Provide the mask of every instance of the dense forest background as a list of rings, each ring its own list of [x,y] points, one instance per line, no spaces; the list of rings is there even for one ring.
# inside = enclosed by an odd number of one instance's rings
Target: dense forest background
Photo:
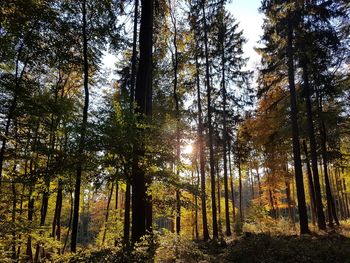
[[[350,3],[346,0],[262,0],[259,10],[263,16],[263,33],[255,49],[262,59],[254,68],[247,67],[248,58],[242,50],[247,41],[237,19],[227,10],[228,0],[76,0],[7,0],[0,3],[0,262],[7,262],[173,262],[205,262],[218,259],[218,253],[237,262],[261,262],[255,257],[276,255],[267,249],[267,245],[279,247],[284,262],[342,262],[350,253],[350,121]],[[116,58],[115,71],[109,72],[102,61],[107,54]],[[322,261],[308,261],[307,253],[315,253],[314,249],[321,251],[316,256]],[[295,254],[283,254],[283,248],[293,248]],[[286,240],[280,235],[290,235]]]

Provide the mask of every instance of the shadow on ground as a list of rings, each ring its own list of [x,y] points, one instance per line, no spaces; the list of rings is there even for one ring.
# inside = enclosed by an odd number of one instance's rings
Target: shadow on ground
[[[216,262],[253,263],[257,262],[262,263],[275,263],[279,262],[288,263],[324,263],[350,263],[350,238],[337,233],[314,236],[294,236],[280,235],[276,236],[267,234],[250,234],[226,245],[203,244],[199,246],[202,251],[210,256],[211,262]]]

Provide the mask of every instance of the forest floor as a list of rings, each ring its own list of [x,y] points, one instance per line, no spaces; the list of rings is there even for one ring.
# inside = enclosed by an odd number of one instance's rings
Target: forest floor
[[[228,262],[239,263],[276,263],[280,262],[287,263],[324,263],[350,263],[350,221],[346,222],[341,222],[341,227],[326,232],[312,231],[312,235],[298,235],[293,231],[283,231],[277,228],[272,231],[258,232],[243,232],[243,235],[220,242],[207,242],[199,241],[192,244],[187,244],[183,240],[181,245],[178,245],[172,258],[161,258],[166,254],[168,255],[172,253],[165,253],[158,250],[158,259],[156,256],[156,262],[220,262],[224,263]]]
[[[146,243],[139,246],[132,252],[126,252],[121,249],[117,250],[109,249],[82,252],[64,259],[62,257],[58,262],[147,262],[170,263],[174,262],[185,263],[204,262],[226,263],[230,262],[235,263],[319,263],[350,263],[350,221],[345,222],[341,222],[341,227],[325,232],[320,232],[312,229],[312,235],[297,235],[295,231],[282,229],[277,227],[272,230],[261,232],[261,230],[248,232],[245,230],[252,228],[247,227],[243,229],[243,234],[239,236],[235,235],[231,238],[219,241],[195,241],[169,233],[158,237],[156,245],[152,246]],[[150,254],[154,255],[152,259],[148,259]]]

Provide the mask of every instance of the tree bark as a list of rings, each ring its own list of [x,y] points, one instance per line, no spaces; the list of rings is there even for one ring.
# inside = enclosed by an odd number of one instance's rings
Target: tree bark
[[[173,35],[173,41],[172,39],[173,44],[174,52],[171,51],[172,55],[173,72],[174,76],[173,85],[173,95],[175,107],[176,129],[176,162],[175,160],[176,174],[179,181],[180,179],[180,171],[179,167],[180,163],[180,156],[181,152],[180,147],[180,112],[179,107],[178,84],[178,55],[177,36],[178,38],[177,29],[177,23],[175,13],[174,15],[175,10],[170,10],[170,15],[174,30]],[[180,193],[180,189],[176,188],[176,232],[179,236],[181,228],[181,206]],[[170,0],[168,5],[171,6]]]
[[[225,216],[226,230],[226,234],[227,236],[231,236],[230,216],[229,205],[228,181],[227,160],[227,130],[226,109],[227,103],[225,75],[226,58],[225,55],[225,35],[224,24],[222,20],[222,30],[221,35],[222,41],[221,45],[222,75],[222,86],[223,108],[223,143],[222,141],[223,149],[223,157],[224,179],[224,186],[225,208]],[[222,14],[222,19],[224,18],[224,14]]]
[[[238,160],[238,164],[237,162],[238,168],[239,184],[239,214],[240,222],[242,225],[243,221],[243,217],[244,218],[243,214],[242,193],[242,180],[241,163],[239,158]]]
[[[236,218],[235,204],[234,195],[233,177],[231,159],[231,157],[230,144],[228,139],[228,149],[229,165],[230,181],[231,199],[232,204],[233,222],[235,222]]]
[[[213,144],[213,134],[212,117],[211,94],[211,87],[210,78],[209,65],[210,67],[209,61],[208,40],[207,31],[208,31],[207,27],[205,7],[205,0],[202,0],[203,23],[204,29],[204,36],[205,56],[206,76],[207,98],[207,113],[209,133],[208,135],[209,139],[209,160],[210,168],[211,188],[211,192],[212,214],[213,236],[214,240],[218,238],[218,230],[216,201],[215,186],[215,164]]]
[[[197,140],[199,157],[201,182],[201,204],[202,216],[203,234],[203,238],[205,241],[209,239],[209,235],[207,219],[206,200],[206,183],[205,168],[204,145],[203,130],[202,109],[201,102],[200,85],[199,68],[198,55],[195,51],[196,69],[196,74],[197,96],[198,118],[198,125]],[[196,50],[198,50],[197,38],[196,40]]]
[[[311,212],[312,222],[314,226],[315,224],[316,218],[315,195],[313,179],[312,177],[310,163],[309,163],[307,147],[306,142],[307,141],[303,140],[303,146],[305,155],[305,159],[307,170],[308,186],[309,190],[310,204],[311,208]],[[322,211],[323,213],[323,210]]]
[[[107,231],[107,228],[109,216],[110,204],[111,202],[114,189],[114,183],[112,180],[111,184],[111,188],[110,192],[108,196],[107,204],[105,218],[105,223],[103,235],[102,242],[102,246],[104,245]]]
[[[323,210],[321,191],[319,179],[318,168],[317,153],[317,149],[315,135],[315,131],[313,123],[313,117],[311,99],[309,80],[308,74],[308,70],[306,61],[302,61],[303,71],[303,76],[304,86],[306,101],[307,119],[308,129],[308,135],[310,142],[310,147],[312,170],[314,190],[315,195],[314,202],[317,214],[318,226],[319,230],[326,230],[326,226],[325,217]]]
[[[299,133],[298,122],[298,111],[297,106],[295,86],[294,73],[294,62],[293,39],[293,30],[292,19],[290,14],[288,14],[288,25],[287,48],[287,54],[288,78],[290,94],[291,112],[292,131],[293,151],[294,162],[295,172],[296,188],[297,192],[298,206],[300,221],[300,233],[305,234],[310,233],[308,225],[308,221],[306,205],[302,169],[300,153]]]
[[[136,112],[140,114],[139,120],[144,119],[144,115],[151,117],[152,113],[152,49],[153,43],[152,39],[153,33],[153,0],[142,0],[141,5],[142,9],[141,14],[140,37],[139,36],[140,57],[139,66],[137,74],[135,96],[135,100],[137,107]],[[143,142],[138,142],[134,147],[134,153],[132,173],[132,186],[133,190],[132,199],[132,241],[135,242],[139,241],[141,237],[145,235],[146,229],[151,231],[152,223],[152,213],[151,196],[147,194],[147,189],[151,182],[151,178],[145,178],[145,172],[144,168],[140,166],[140,162],[145,153]]]
[[[125,200],[124,213],[124,222],[123,237],[124,243],[128,248],[130,241],[130,207],[131,191],[131,187],[129,182],[126,182]]]
[[[84,89],[84,100],[83,117],[82,124],[80,130],[80,134],[78,152],[78,160],[76,174],[76,178],[74,196],[74,202],[73,221],[72,225],[71,246],[71,251],[75,253],[76,252],[77,242],[78,227],[79,217],[80,197],[80,193],[82,172],[82,165],[83,161],[82,159],[84,151],[88,116],[89,98],[88,76],[89,72],[88,54],[87,31],[87,21],[86,0],[83,0],[82,5],[82,26],[83,48],[83,53]]]

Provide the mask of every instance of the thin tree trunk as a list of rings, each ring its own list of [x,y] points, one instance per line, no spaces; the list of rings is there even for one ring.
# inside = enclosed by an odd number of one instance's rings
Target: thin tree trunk
[[[82,171],[82,166],[83,162],[82,157],[84,152],[86,131],[87,127],[88,112],[89,102],[89,89],[88,85],[89,79],[88,73],[89,69],[88,54],[87,31],[87,27],[86,0],[83,0],[82,5],[82,17],[83,23],[82,27],[83,45],[83,49],[84,83],[84,93],[85,97],[84,99],[83,118],[80,133],[78,152],[78,160],[76,174],[76,178],[74,196],[74,204],[73,219],[71,241],[71,251],[75,253],[76,252],[79,217],[80,199],[80,194]]]
[[[217,183],[217,190],[218,210],[218,229],[221,236],[222,234],[222,230],[221,213],[221,197],[220,180],[219,164],[219,160],[216,161],[216,165]]]
[[[130,183],[126,181],[125,201],[124,218],[124,224],[123,235],[124,243],[128,248],[130,241],[130,208],[131,190]]]
[[[288,211],[291,224],[292,224],[294,228],[295,226],[294,215],[292,207],[291,193],[290,188],[290,184],[289,180],[286,179],[285,181],[286,189],[286,195],[288,207]]]
[[[23,209],[23,198],[25,191],[25,184],[23,184],[22,193],[21,197],[20,198],[20,207],[19,216],[22,217]],[[23,244],[19,243],[18,246],[17,253],[18,257],[21,253],[21,245]],[[27,171],[26,173],[27,167],[26,169],[27,165],[27,161],[26,159],[24,167],[25,166],[24,170],[25,170],[24,175],[26,178]],[[21,232],[18,237],[18,240],[21,240],[22,236]]]
[[[232,169],[231,158],[231,154],[229,140],[228,141],[228,149],[229,165],[230,181],[231,199],[232,204],[233,222],[237,221],[236,220],[236,216],[235,205],[234,194],[233,177]]]
[[[71,204],[70,208],[70,212],[68,226],[67,236],[66,234],[64,245],[62,250],[62,254],[66,253],[65,252],[66,247],[70,232],[72,223],[73,211],[73,194],[74,193],[70,192],[70,204]]]
[[[12,226],[12,260],[15,262],[17,262],[16,243],[17,243],[16,236],[16,231],[15,227],[16,219],[17,199],[17,193],[16,188],[14,183],[12,181],[11,185],[13,197],[12,204],[12,214],[11,218]],[[16,163],[14,166],[14,171],[16,168]]]
[[[243,220],[244,216],[243,214],[242,197],[242,179],[241,166],[240,159],[238,159],[238,164],[237,162],[238,168],[239,184],[239,213],[240,223],[243,224]]]
[[[262,205],[261,194],[262,196],[261,184],[259,170],[257,166],[256,168],[256,173],[258,184],[258,190],[259,200],[259,204]]]
[[[327,224],[331,227],[334,227],[333,218],[338,226],[339,224],[338,217],[337,217],[334,200],[333,197],[331,190],[330,182],[328,173],[327,146],[326,148],[327,136],[326,127],[324,122],[321,118],[322,110],[322,100],[318,95],[318,91],[316,94],[318,104],[319,118],[320,125],[321,141],[321,153],[323,161],[323,165],[324,179],[326,191],[327,205],[329,223]]]
[[[302,167],[300,153],[299,133],[298,122],[298,113],[296,97],[295,85],[294,74],[294,62],[293,39],[293,27],[290,14],[288,14],[288,27],[287,52],[288,59],[287,63],[288,69],[288,77],[290,94],[291,112],[292,131],[293,147],[293,152],[295,172],[296,187],[297,191],[298,206],[300,221],[300,233],[303,234],[310,233],[308,226],[308,221],[305,197],[303,178]]]
[[[218,230],[216,201],[215,186],[215,162],[214,158],[213,139],[212,113],[211,98],[211,92],[210,77],[209,66],[210,66],[209,62],[208,39],[207,33],[208,29],[207,28],[206,15],[205,0],[202,0],[203,23],[204,27],[204,35],[205,57],[206,73],[207,99],[207,114],[209,133],[208,135],[209,139],[209,158],[210,170],[211,186],[212,216],[213,234],[213,238],[216,239],[218,238]]]
[[[222,32],[222,45],[221,49],[222,71],[222,86],[223,108],[223,143],[222,141],[223,149],[223,157],[224,179],[224,187],[225,209],[225,216],[226,230],[226,234],[227,236],[231,236],[230,216],[229,205],[228,181],[227,162],[227,132],[226,113],[227,99],[226,92],[225,71],[226,63],[224,43],[225,36],[225,32]],[[223,13],[222,18],[223,20],[224,15]],[[224,27],[224,25],[222,22],[222,27]]]
[[[175,107],[176,129],[176,165],[175,163],[177,177],[180,181],[180,171],[179,167],[180,163],[180,153],[181,155],[180,146],[180,114],[179,107],[178,84],[178,61],[177,30],[177,23],[175,13],[174,15],[175,10],[170,10],[170,15],[174,30],[173,37],[173,44],[174,52],[172,52],[172,59],[174,79],[173,80],[173,95]],[[176,232],[179,236],[181,228],[181,206],[180,193],[180,189],[176,189]],[[171,6],[170,0],[168,5]]]
[[[314,187],[314,183],[312,177],[310,163],[309,163],[307,147],[306,142],[307,141],[303,140],[303,145],[305,156],[305,160],[307,168],[307,172],[308,184],[310,201],[311,211],[312,221],[313,225],[315,225],[316,217],[315,194]],[[320,226],[319,229],[321,229]],[[322,212],[323,214],[323,209]],[[320,225],[319,223],[318,225]]]
[[[131,82],[130,87],[131,85],[130,92],[130,99],[131,107],[133,103],[135,98],[135,79],[136,75],[137,55],[137,34],[138,18],[138,14],[139,0],[135,0],[134,5],[134,12],[133,31],[133,38],[132,55],[132,59],[131,64],[132,62],[131,69]]]
[[[196,74],[197,96],[198,118],[198,129],[197,140],[199,155],[201,183],[201,199],[203,234],[203,238],[205,241],[209,239],[209,235],[207,219],[206,200],[206,181],[205,170],[204,145],[203,130],[202,111],[201,102],[200,85],[199,68],[198,55],[196,51],[195,55],[196,65]],[[196,50],[198,50],[197,41],[196,42]]]
[[[304,88],[306,100],[307,119],[308,129],[308,135],[310,142],[310,148],[312,168],[314,194],[314,207],[316,208],[318,224],[318,228],[321,230],[326,230],[326,226],[325,217],[323,210],[321,191],[319,179],[318,168],[317,153],[317,149],[315,135],[315,131],[313,123],[313,117],[311,99],[310,88],[309,83],[307,63],[303,60],[302,62],[303,66],[303,74]]]
[[[251,186],[251,192],[252,200],[256,199],[255,198],[254,184],[252,170],[253,169],[249,168],[248,173],[249,173],[248,175],[250,180]]]
[[[51,234],[54,240],[56,240],[55,239],[59,241],[61,236],[61,215],[63,196],[62,181],[60,180],[58,180],[57,194],[56,199],[56,204],[53,222],[52,227],[52,232]],[[58,253],[60,254],[61,253],[61,249],[58,249]]]
[[[119,197],[118,199],[119,195],[119,186],[118,179],[116,179],[116,187],[115,202],[116,219],[116,231],[117,233],[118,221],[118,203]],[[117,246],[118,244],[118,240],[116,237],[114,241],[114,246]]]
[[[195,238],[197,239],[199,238],[198,223],[198,199],[197,194],[194,195],[195,199]],[[197,179],[196,185],[196,189],[199,190],[200,173],[199,172],[197,161],[196,162]]]
[[[112,180],[111,184],[111,188],[110,192],[108,196],[107,204],[105,218],[105,223],[103,235],[102,242],[102,246],[104,245],[107,231],[107,228],[109,216],[110,204],[111,202],[114,189],[114,183]]]

